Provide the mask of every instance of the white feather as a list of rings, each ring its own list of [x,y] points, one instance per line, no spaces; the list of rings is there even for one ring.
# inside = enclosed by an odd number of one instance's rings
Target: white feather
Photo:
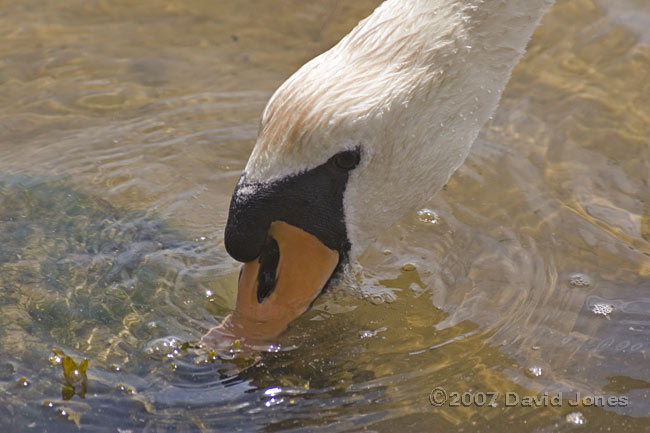
[[[318,166],[341,150],[362,146],[363,159],[349,180],[344,199],[345,217],[352,248],[350,258],[354,260],[379,234],[405,213],[439,190],[465,159],[480,129],[492,114],[514,66],[518,62],[533,31],[553,0],[387,0],[331,49],[304,65],[277,90],[264,111],[259,137],[245,170],[248,181],[268,182]]]

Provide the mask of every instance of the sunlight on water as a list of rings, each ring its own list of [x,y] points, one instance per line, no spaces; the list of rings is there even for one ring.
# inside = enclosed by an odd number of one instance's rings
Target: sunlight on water
[[[255,140],[261,110],[275,88],[303,63],[332,45],[378,4],[380,0],[303,2],[299,1],[89,2],[0,2],[0,301],[0,422],[7,431],[136,431],[474,431],[646,431],[650,426],[650,95],[650,7],[645,0],[560,0],[541,24],[505,92],[499,110],[482,131],[469,158],[440,193],[386,232],[364,255],[352,278],[327,291],[286,333],[258,352],[234,344],[228,349],[210,352],[196,346],[201,335],[234,309],[238,267],[224,252],[222,235],[231,193]]]

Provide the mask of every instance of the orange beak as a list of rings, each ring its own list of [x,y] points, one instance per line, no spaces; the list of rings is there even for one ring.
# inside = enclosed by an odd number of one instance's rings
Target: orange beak
[[[269,264],[263,262],[264,253],[258,258],[243,265],[240,277],[235,311],[224,319],[220,325],[210,330],[202,339],[202,344],[211,347],[222,347],[237,339],[251,343],[261,343],[277,336],[285,330],[290,323],[306,311],[322,290],[334,271],[339,261],[339,253],[327,247],[316,237],[292,225],[279,221],[271,223],[269,235],[277,244],[279,255],[276,268],[273,260],[269,271]],[[269,272],[275,277],[275,281],[268,281]]]

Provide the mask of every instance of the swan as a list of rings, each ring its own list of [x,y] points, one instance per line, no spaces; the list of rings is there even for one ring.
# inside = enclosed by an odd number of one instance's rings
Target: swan
[[[258,138],[232,196],[224,237],[227,253],[242,264],[235,310],[201,339],[205,346],[217,346],[236,337],[244,342],[262,342],[276,336],[310,307],[319,294],[343,272],[345,263],[353,263],[372,241],[404,214],[436,193],[465,159],[482,126],[491,117],[513,69],[521,57],[534,30],[554,0],[387,0],[332,48],[305,64],[277,89],[263,111]]]

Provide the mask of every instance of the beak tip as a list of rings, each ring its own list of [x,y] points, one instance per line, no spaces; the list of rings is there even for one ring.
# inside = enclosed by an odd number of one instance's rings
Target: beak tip
[[[212,328],[201,338],[200,343],[203,346],[207,348],[217,349],[230,347],[237,337],[230,332],[229,331],[229,325],[231,318],[230,314],[224,319],[222,323],[217,326]]]
[[[217,348],[228,347],[237,339],[252,344],[276,338],[288,327],[291,322],[307,310],[323,289],[339,262],[339,253],[323,244],[319,239],[299,228],[283,222],[278,221],[271,223],[270,236],[273,240],[258,259],[247,262],[243,265],[240,274],[235,312],[225,318],[219,326],[211,329],[201,340],[201,344]]]

